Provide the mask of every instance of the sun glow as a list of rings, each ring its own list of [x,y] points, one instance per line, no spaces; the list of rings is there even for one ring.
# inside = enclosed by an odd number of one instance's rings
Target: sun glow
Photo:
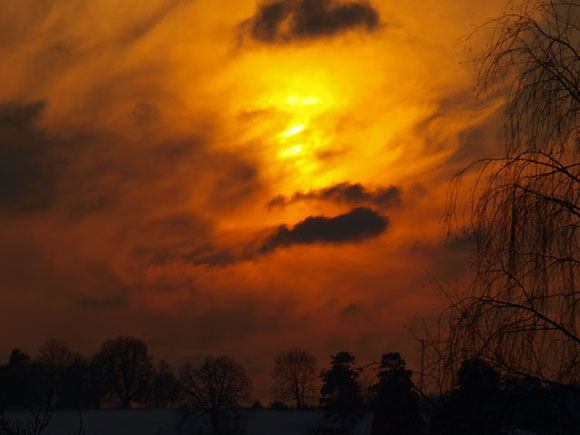
[[[278,155],[281,158],[287,158],[295,156],[301,153],[303,148],[302,145],[296,145],[280,152]]]
[[[294,95],[287,97],[286,102],[291,106],[311,106],[319,103],[320,99],[317,97],[302,97]]]
[[[293,136],[305,130],[305,125],[303,124],[297,124],[290,128],[282,134],[286,138],[288,138]]]
[[[284,193],[315,188],[344,177],[336,172],[344,172],[343,167],[331,166],[327,157],[344,149],[343,142],[336,143],[337,120],[351,101],[353,89],[346,70],[329,68],[327,64],[321,65],[317,52],[304,51],[290,61],[284,56],[276,62],[260,53],[254,53],[245,60],[252,59],[251,69],[244,61],[244,69],[252,86],[243,88],[244,93],[240,107],[234,108],[240,127],[238,141],[260,150],[260,156],[269,175],[278,182],[277,189]],[[261,70],[261,74],[256,77],[256,70]]]
[[[278,107],[289,116],[285,129],[278,135],[275,147],[277,148],[276,156],[282,164],[285,172],[289,171],[293,175],[290,189],[309,188],[323,174],[317,174],[320,168],[319,155],[330,144],[332,135],[324,118],[330,108],[327,99],[311,93],[302,94],[298,93],[291,93],[279,99]]]

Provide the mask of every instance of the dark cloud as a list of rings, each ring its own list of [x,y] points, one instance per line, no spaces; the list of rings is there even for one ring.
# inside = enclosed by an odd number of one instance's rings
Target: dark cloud
[[[268,203],[268,207],[285,206],[298,201],[312,200],[329,201],[337,203],[345,203],[351,205],[372,205],[381,208],[385,208],[397,206],[401,204],[401,190],[398,186],[382,187],[372,191],[358,183],[354,184],[345,182],[321,189],[304,192],[296,192],[289,198],[283,195],[277,196]]]
[[[46,208],[51,205],[56,194],[57,185],[63,169],[67,166],[68,160],[66,156],[68,145],[48,135],[37,124],[45,105],[43,101],[27,104],[10,103],[0,104],[0,208],[5,209],[23,211],[33,211]]]
[[[242,23],[241,30],[256,40],[269,43],[288,42],[295,39],[310,39],[334,35],[347,30],[360,27],[370,31],[378,27],[379,23],[379,13],[366,1],[305,0],[304,0],[276,0],[261,2],[254,16]]]
[[[276,249],[296,245],[309,245],[319,243],[329,243],[336,244],[354,242],[358,242],[378,236],[386,230],[389,224],[388,218],[367,207],[359,207],[353,209],[349,212],[335,217],[311,216],[296,224],[291,229],[286,225],[282,225],[272,232],[264,233],[255,239],[227,246],[219,246],[212,243],[208,243],[181,255],[181,260],[197,265],[220,266],[226,266],[236,263],[253,260],[262,255],[268,254]]]
[[[279,247],[295,245],[309,245],[315,243],[342,243],[359,241],[378,236],[387,229],[389,222],[388,218],[367,207],[358,207],[349,212],[335,217],[311,216],[300,222],[290,229],[285,225],[280,226],[275,233],[266,239],[261,248],[261,252],[269,252]]]

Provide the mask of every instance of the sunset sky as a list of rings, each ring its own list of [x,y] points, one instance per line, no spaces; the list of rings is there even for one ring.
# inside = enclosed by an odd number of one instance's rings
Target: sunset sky
[[[362,363],[377,360],[383,352],[400,351],[413,366],[415,345],[408,332],[413,319],[431,316],[441,308],[430,279],[453,282],[467,276],[469,243],[461,239],[447,239],[442,217],[450,177],[476,158],[497,154],[503,139],[500,96],[477,96],[474,68],[471,62],[486,42],[484,32],[465,44],[461,39],[487,19],[503,12],[505,1],[428,0],[353,2],[322,0],[281,0],[265,3],[252,0],[21,0],[0,2],[0,212],[0,354],[4,360],[14,346],[32,354],[49,338],[59,339],[90,356],[104,339],[123,334],[144,338],[154,356],[177,363],[225,353],[240,361],[254,380],[256,397],[268,397],[268,376],[275,353],[297,346],[310,350],[324,366],[333,352],[350,349]]]

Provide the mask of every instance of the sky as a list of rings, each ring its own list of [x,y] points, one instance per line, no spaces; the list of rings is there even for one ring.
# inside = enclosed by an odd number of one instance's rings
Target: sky
[[[461,282],[469,273],[469,240],[447,236],[443,218],[450,177],[472,161],[498,152],[504,137],[500,95],[478,95],[473,60],[486,44],[485,31],[464,40],[476,27],[505,9],[505,1],[471,2],[456,0],[363,1],[313,0],[153,0],[146,2],[134,0],[0,0],[0,129],[0,356],[17,346],[32,355],[49,337],[66,341],[73,349],[90,356],[104,339],[126,334],[143,338],[154,356],[176,363],[201,361],[207,355],[230,355],[242,363],[254,381],[255,397],[268,398],[268,377],[275,354],[293,347],[308,349],[324,367],[333,353],[349,349],[362,362],[378,361],[382,353],[399,350],[412,366],[417,360],[416,345],[409,332],[414,321],[434,316],[443,306],[432,281]]]

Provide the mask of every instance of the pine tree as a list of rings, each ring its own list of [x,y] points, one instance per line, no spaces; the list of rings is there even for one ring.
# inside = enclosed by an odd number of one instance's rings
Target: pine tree
[[[322,372],[321,377],[323,383],[320,402],[321,406],[325,411],[325,417],[328,421],[339,423],[343,434],[351,434],[355,425],[364,415],[365,411],[365,407],[360,385],[358,381],[360,370],[355,364],[355,357],[348,352],[340,352],[332,356],[331,369]]]
[[[419,435],[425,432],[424,423],[420,412],[418,395],[414,390],[411,370],[406,370],[406,363],[399,353],[389,353],[382,356],[379,373],[377,374],[378,382],[369,389],[371,410],[373,414],[372,435],[382,434],[397,435]]]

